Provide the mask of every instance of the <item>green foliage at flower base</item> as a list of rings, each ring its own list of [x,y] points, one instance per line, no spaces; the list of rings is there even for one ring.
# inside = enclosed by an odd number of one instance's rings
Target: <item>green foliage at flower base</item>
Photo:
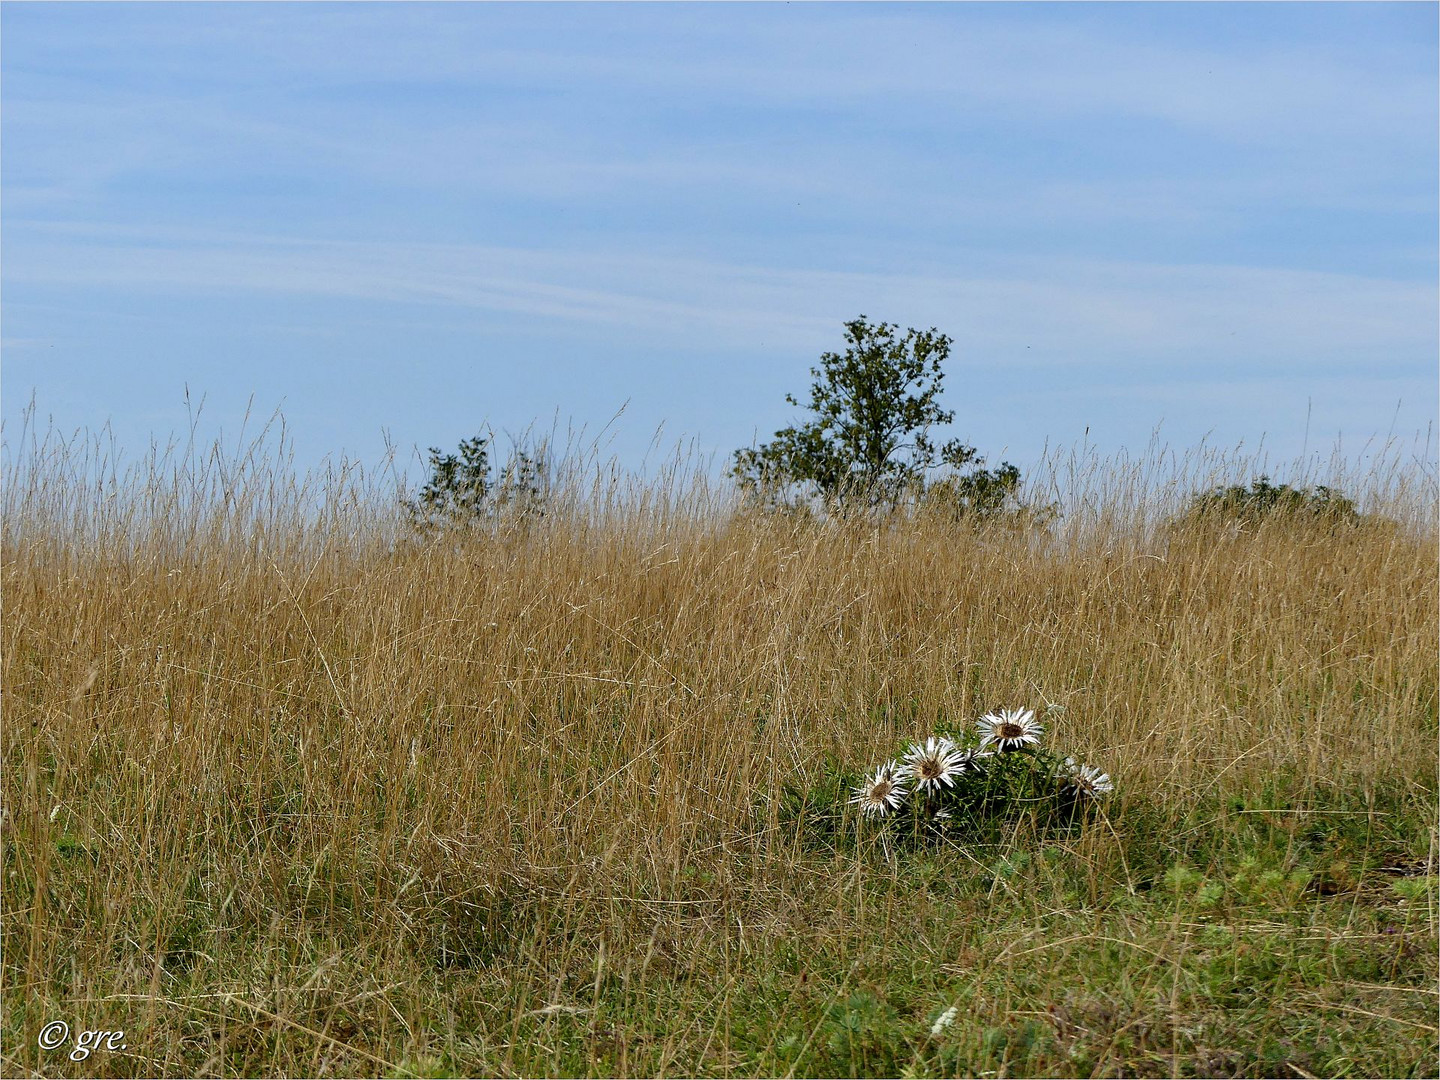
[[[778,817],[782,828],[810,848],[880,841],[889,849],[988,844],[1019,820],[1041,829],[1066,829],[1093,815],[1113,787],[1108,776],[1080,765],[1070,758],[1030,742],[1001,749],[974,739],[968,728],[941,724],[937,736],[904,746],[894,760],[871,774],[858,774],[854,769],[834,762],[806,787],[791,786],[782,794]],[[928,746],[959,765],[941,778],[922,784],[911,761]],[[904,793],[884,802],[873,798],[876,783],[893,774]]]

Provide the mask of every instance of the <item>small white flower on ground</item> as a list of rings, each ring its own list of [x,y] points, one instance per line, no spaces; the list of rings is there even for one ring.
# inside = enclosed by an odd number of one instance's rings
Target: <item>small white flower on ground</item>
[[[1114,790],[1113,782],[1109,776],[1095,768],[1077,763],[1073,758],[1066,757],[1065,764],[1065,780],[1080,793],[1092,798],[1097,798]]]
[[[953,1024],[958,1015],[958,1008],[952,1005],[939,1015],[932,1025],[930,1031],[931,1037],[937,1037]]]
[[[871,817],[881,817],[900,807],[907,792],[903,780],[898,774],[898,767],[892,762],[878,768],[874,776],[854,789],[850,804],[859,806],[864,815]]]
[[[904,759],[904,765],[920,790],[938,792],[941,786],[952,786],[956,777],[965,769],[966,763],[959,749],[950,739],[931,737],[923,744],[912,744]]]
[[[1043,726],[1029,709],[1011,710],[1002,709],[982,717],[977,722],[982,738],[980,746],[982,750],[994,744],[1000,751],[1016,750],[1026,745],[1037,745],[1045,731]]]

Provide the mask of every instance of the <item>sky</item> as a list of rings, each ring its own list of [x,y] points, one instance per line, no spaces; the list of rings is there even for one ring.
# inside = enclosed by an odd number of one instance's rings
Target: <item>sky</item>
[[[1436,4],[112,4],[11,2],[0,7],[0,402],[8,444],[32,401],[41,428],[109,430],[130,458],[186,429],[201,400],[199,435],[233,441],[280,409],[300,467],[341,455],[376,464],[390,444],[417,477],[425,446],[451,447],[479,430],[582,432],[628,468],[646,470],[678,444],[721,469],[732,452],[804,417],[784,396],[807,397],[811,369],[856,316],[945,332],[954,340],[941,401],[957,413],[952,430],[989,458],[1030,466],[1048,445],[1139,452],[1157,436],[1170,446],[1262,447],[1278,460],[1433,431],[1437,409],[1440,77]]]

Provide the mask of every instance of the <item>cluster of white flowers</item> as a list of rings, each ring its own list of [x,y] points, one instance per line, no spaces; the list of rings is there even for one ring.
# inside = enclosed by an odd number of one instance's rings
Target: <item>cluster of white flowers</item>
[[[958,1016],[958,1007],[950,1006],[940,1014],[931,1026],[930,1033],[932,1037],[938,1037],[954,1023]]]
[[[978,768],[993,755],[1038,746],[1044,733],[1044,726],[1029,709],[1001,710],[983,716],[976,722],[980,738],[977,748],[963,748],[947,736],[932,736],[922,743],[913,743],[899,760],[879,766],[874,775],[854,789],[850,802],[869,817],[881,818],[902,807],[908,795],[936,796],[954,787],[957,777]],[[1067,757],[1060,771],[1062,780],[1081,796],[1097,798],[1114,790],[1110,776]],[[943,809],[936,816],[949,816]]]

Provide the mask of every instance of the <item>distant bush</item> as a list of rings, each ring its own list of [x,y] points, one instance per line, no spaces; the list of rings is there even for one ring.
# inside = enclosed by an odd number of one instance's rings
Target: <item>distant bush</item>
[[[1248,484],[1220,487],[1195,497],[1181,518],[1220,521],[1234,524],[1255,525],[1264,520],[1276,518],[1303,519],[1339,524],[1357,524],[1362,520],[1353,501],[1332,488],[1322,485],[1311,488],[1298,488],[1285,484],[1272,484],[1268,476],[1262,476]]]
[[[551,469],[546,447],[513,447],[503,467],[494,465],[494,436],[488,433],[460,441],[457,454],[446,454],[436,447],[429,448],[430,477],[415,499],[402,499],[402,507],[411,525],[421,531],[478,524],[507,512],[536,517],[543,514],[550,492]]]
[[[967,473],[954,473],[932,480],[919,489],[916,502],[921,511],[961,523],[1001,524],[1024,528],[1042,528],[1058,517],[1058,507],[1053,505],[1031,505],[1021,500],[1020,492],[1021,473],[1017,467],[1008,462],[994,469],[976,468]]]

